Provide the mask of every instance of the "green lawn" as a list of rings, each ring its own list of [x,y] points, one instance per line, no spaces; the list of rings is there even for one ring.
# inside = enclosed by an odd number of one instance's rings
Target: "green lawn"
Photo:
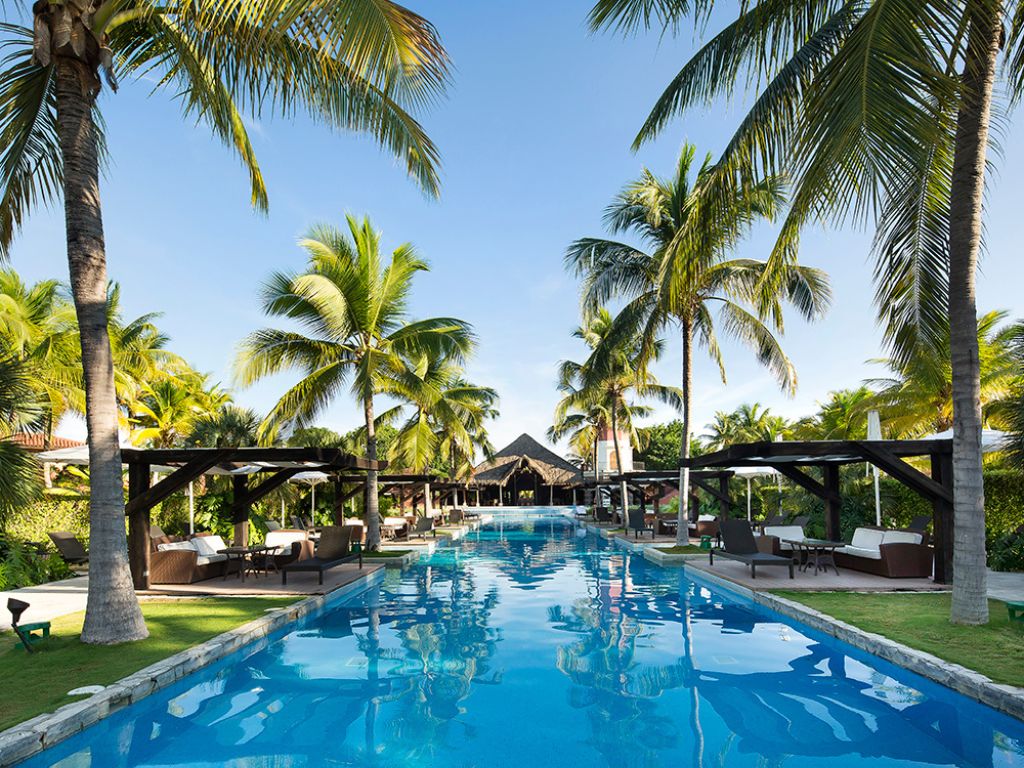
[[[918,593],[914,594],[884,593],[873,594],[832,592],[816,593],[775,590],[779,596],[804,604],[845,622],[982,673],[997,682],[1024,687],[1024,624],[1009,622],[1005,603],[990,599],[990,624],[980,627],[953,626],[948,621],[951,597],[949,593]]]
[[[169,601],[163,602],[143,601],[142,607],[151,636],[144,641],[116,646],[89,646],[78,642],[84,613],[71,614],[53,620],[50,640],[36,646],[38,652],[28,655],[11,632],[0,633],[0,676],[5,682],[0,688],[0,730],[77,699],[66,695],[72,689],[87,685],[106,685],[156,662],[260,616],[267,610],[295,602],[296,597],[283,598],[225,598]]]
[[[702,550],[696,545],[676,545],[668,547],[655,547],[659,550],[668,554],[707,554],[707,550]]]

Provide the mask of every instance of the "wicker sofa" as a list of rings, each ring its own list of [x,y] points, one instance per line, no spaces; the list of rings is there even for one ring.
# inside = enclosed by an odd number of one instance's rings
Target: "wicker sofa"
[[[919,531],[898,530],[870,527],[861,527],[856,530],[850,544],[836,550],[835,559],[837,566],[891,578],[928,578],[932,576],[934,555],[933,548],[925,543],[925,535]]]
[[[188,539],[163,536],[153,537],[150,559],[150,581],[155,584],[189,584],[218,576],[224,576],[227,565],[227,556],[215,553],[217,549],[222,549],[227,546],[220,537],[208,534],[198,534]],[[199,538],[209,540],[198,542]]]
[[[779,555],[792,555],[792,546],[786,543],[787,540],[801,540],[806,538],[803,526],[785,524],[787,525],[765,525],[761,536],[756,537],[759,551],[770,554]]]

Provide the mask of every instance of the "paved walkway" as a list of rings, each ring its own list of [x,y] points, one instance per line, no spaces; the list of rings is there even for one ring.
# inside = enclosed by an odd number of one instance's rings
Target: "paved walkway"
[[[996,572],[989,569],[987,581],[988,593],[989,597],[1006,601],[1024,601],[1024,572]]]
[[[88,576],[79,576],[64,580],[0,593],[0,630],[8,630],[11,626],[10,622],[11,616],[7,608],[8,597],[14,597],[30,604],[22,618],[24,622],[47,621],[62,615],[85,610],[87,600]]]

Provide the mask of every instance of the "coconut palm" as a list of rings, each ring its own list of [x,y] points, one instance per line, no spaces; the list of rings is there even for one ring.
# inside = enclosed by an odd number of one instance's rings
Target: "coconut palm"
[[[943,352],[936,354],[922,348],[910,357],[894,356],[874,362],[886,365],[893,372],[890,377],[869,380],[867,384],[877,391],[870,399],[869,406],[878,409],[883,421],[893,436],[912,438],[951,429],[954,424],[954,408],[952,374],[949,351],[948,333],[945,340],[938,343]],[[979,392],[983,422],[987,424],[992,406],[1008,396],[1018,373],[1014,340],[1018,332],[1015,326],[1000,326],[1007,317],[1007,312],[995,311],[981,316],[977,323],[977,347],[979,351],[980,388]]]
[[[714,420],[707,427],[708,432],[705,436],[709,449],[723,449],[733,444],[764,441],[774,441],[786,436],[789,431],[789,426],[784,419],[771,413],[770,409],[764,408],[759,403],[743,404],[730,413],[720,411],[715,413]]]
[[[201,447],[234,447],[255,445],[258,441],[259,427],[263,418],[253,410],[228,403],[199,416],[192,425],[191,433],[186,442],[190,445]],[[315,445],[307,442],[301,445]]]
[[[573,332],[573,336],[584,341],[591,353],[583,363],[567,360],[559,364],[559,391],[564,394],[556,407],[551,434],[555,439],[579,430],[579,418],[569,418],[584,415],[584,421],[595,415],[601,427],[607,426],[611,430],[617,467],[623,467],[622,450],[619,439],[620,432],[626,432],[633,446],[639,447],[642,436],[636,421],[651,414],[649,407],[633,403],[632,399],[654,399],[677,408],[681,405],[681,393],[677,388],[661,385],[649,370],[648,359],[644,359],[639,337],[616,336],[613,341],[614,322],[609,310],[600,306],[583,324]],[[647,353],[652,361],[660,355],[662,343],[655,339]]]
[[[432,357],[461,361],[476,343],[469,325],[458,319],[441,317],[409,322],[406,308],[414,276],[428,267],[408,242],[395,249],[388,264],[383,263],[380,251],[381,236],[366,217],[361,222],[348,215],[346,231],[327,225],[315,226],[299,244],[310,254],[306,272],[299,274],[275,273],[263,287],[262,302],[265,314],[295,320],[306,333],[266,327],[251,334],[241,343],[235,371],[240,384],[248,386],[267,376],[295,368],[303,372],[303,378],[282,396],[263,422],[262,431],[265,436],[283,427],[306,427],[328,405],[346,384],[363,410],[367,456],[373,463],[378,459],[374,396],[380,393],[408,398],[406,361]],[[367,471],[366,496],[367,547],[374,549],[379,545],[379,519],[377,470]]]
[[[143,78],[176,98],[186,118],[203,122],[238,155],[249,176],[253,206],[267,208],[266,189],[242,113],[258,117],[274,112],[290,118],[301,109],[328,126],[367,133],[402,162],[428,193],[437,189],[437,151],[409,111],[419,109],[445,86],[448,59],[433,26],[423,18],[389,0],[348,0],[325,7],[307,0],[220,2],[85,0],[79,3],[39,2],[32,6],[32,29],[5,23],[5,53],[0,79],[0,253],[6,250],[25,217],[39,204],[52,204],[63,196],[71,287],[80,324],[91,466],[91,572],[88,603],[82,638],[86,643],[112,643],[146,637],[146,628],[130,581],[123,517],[123,496],[114,375],[104,309],[107,278],[99,178],[100,160],[106,150],[97,102],[102,77],[114,91],[119,78]]]
[[[794,425],[793,431],[798,440],[860,440],[867,439],[867,413],[873,406],[874,393],[864,385],[856,389],[847,389],[830,392],[827,400],[819,404],[817,413],[801,420]]]
[[[399,427],[395,442],[391,446],[389,457],[397,465],[423,472],[435,459],[447,464],[452,481],[464,475],[466,462],[472,462],[478,447],[489,449],[483,422],[496,416],[497,393],[493,389],[472,384],[465,380],[463,368],[452,360],[424,357],[418,360],[406,361],[403,386],[408,393],[412,411]],[[386,416],[389,421],[400,416],[409,407],[400,404]]]
[[[678,327],[682,343],[683,426],[680,449],[680,543],[685,545],[689,476],[685,461],[689,455],[691,429],[692,360],[695,343],[704,347],[718,367],[724,384],[725,372],[713,310],[717,309],[719,330],[752,348],[760,362],[774,374],[785,392],[795,391],[796,375],[775,334],[782,331],[782,303],[790,303],[808,321],[823,315],[831,299],[827,278],[821,271],[791,263],[728,258],[755,221],[772,219],[782,203],[781,181],[771,177],[749,187],[737,187],[727,201],[704,193],[704,185],[715,171],[706,158],[691,182],[696,148],[688,144],[683,147],[673,177],[661,180],[646,168],[639,179],[627,185],[606,210],[605,220],[612,233],[630,234],[640,239],[647,251],[619,241],[586,237],[571,244],[566,256],[567,266],[583,279],[581,303],[591,313],[617,297],[627,300],[608,339],[640,337],[645,358],[652,357],[659,335],[670,326]],[[766,281],[775,287],[771,294],[762,292]]]
[[[948,333],[954,407],[953,469],[955,516],[952,622],[978,624],[988,621],[981,437],[982,412],[976,329],[976,269],[981,240],[986,161],[993,110],[993,90],[1001,72],[1012,104],[1024,90],[1024,10],[1018,0],[969,0],[963,3],[807,3],[798,7],[764,0],[744,6],[736,19],[703,45],[666,88],[637,137],[637,144],[654,137],[674,115],[732,92],[738,84],[761,86],[751,109],[729,141],[719,164],[725,189],[758,173],[786,173],[794,182],[793,204],[774,255],[781,260],[792,259],[802,225],[828,216],[835,221],[875,220],[876,301],[888,344],[902,361],[914,356],[919,345],[937,355]],[[590,15],[593,25],[632,30],[649,25],[672,29],[688,16],[703,25],[708,4],[658,0],[598,0]]]

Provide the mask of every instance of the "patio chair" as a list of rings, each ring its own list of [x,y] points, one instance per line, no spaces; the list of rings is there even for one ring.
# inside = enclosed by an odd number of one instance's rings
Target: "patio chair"
[[[275,521],[271,520],[267,520],[265,524],[268,532],[282,530],[281,524]]]
[[[33,645],[49,638],[51,625],[49,621],[29,623],[20,623],[20,619],[24,612],[30,607],[29,603],[13,598],[8,598],[7,607],[12,617],[12,628],[26,651],[30,653],[34,652]]]
[[[809,522],[810,518],[809,516],[796,516],[790,524],[790,525],[795,526],[802,528],[805,528]]]
[[[924,533],[932,522],[932,515],[920,515],[914,517],[909,524],[906,529],[907,530],[922,533]]]
[[[320,540],[316,548],[314,557],[295,561],[281,567],[282,585],[287,585],[288,573],[303,572],[314,572],[318,574],[320,586],[324,581],[324,572],[344,563],[351,562],[358,559],[359,567],[363,568],[362,551],[353,552],[351,545],[353,526],[325,526],[322,531]]]
[[[628,516],[628,531],[633,531],[635,539],[639,538],[639,535],[646,532],[650,532],[653,538],[655,531],[654,526],[648,526],[646,520],[646,510],[644,504],[638,509],[629,511]]]
[[[431,533],[436,539],[437,533],[434,523],[434,518],[429,516],[422,516],[416,518],[415,524],[412,532],[418,537],[422,537],[427,533]]]
[[[597,523],[608,522],[608,523],[612,522],[612,514],[607,507],[597,506],[594,511],[595,520]]]
[[[449,523],[454,524],[463,524],[465,516],[463,510],[455,508],[451,510],[449,514]]]
[[[794,579],[794,558],[760,552],[749,523],[745,520],[731,519],[722,519],[721,526],[722,547],[709,550],[709,565],[713,565],[715,555],[740,562],[750,566],[752,579],[756,579],[756,566],[787,566],[789,570],[789,578]]]
[[[89,554],[81,542],[73,533],[65,531],[47,533],[62,559],[70,565],[86,565],[89,561]]]

